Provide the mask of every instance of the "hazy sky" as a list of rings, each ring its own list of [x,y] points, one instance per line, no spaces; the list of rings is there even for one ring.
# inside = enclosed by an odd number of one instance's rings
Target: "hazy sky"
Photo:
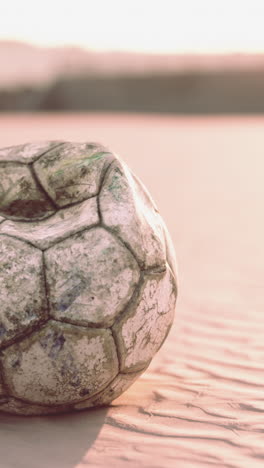
[[[11,39],[22,40],[42,45],[60,45],[73,44],[99,50],[115,49],[120,50],[132,50],[146,52],[232,52],[236,51],[253,52],[264,52],[264,0],[70,0],[45,0],[41,2],[34,0],[0,0],[0,39]]]

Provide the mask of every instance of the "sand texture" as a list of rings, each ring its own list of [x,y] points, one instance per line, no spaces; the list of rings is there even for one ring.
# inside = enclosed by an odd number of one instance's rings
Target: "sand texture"
[[[27,418],[0,414],[0,468],[83,468],[87,467],[150,468],[263,468],[264,452],[264,297],[263,290],[264,264],[263,179],[264,165],[264,118],[179,118],[175,117],[110,115],[22,115],[16,116],[0,115],[0,147],[33,141],[50,139],[84,141],[99,141],[109,147],[123,158],[149,189],[169,229],[177,252],[179,276],[179,294],[174,324],[165,343],[148,368],[123,395],[114,401],[110,407],[89,410],[74,414]],[[138,374],[128,374],[128,386]]]

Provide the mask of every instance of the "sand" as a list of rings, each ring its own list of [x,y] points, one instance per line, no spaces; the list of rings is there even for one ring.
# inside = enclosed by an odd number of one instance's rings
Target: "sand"
[[[190,468],[199,467],[262,468],[264,456],[264,347],[263,343],[264,321],[263,275],[264,271],[263,173],[264,167],[264,118],[185,118],[152,116],[84,115],[0,116],[0,146],[47,138],[81,140],[98,140],[108,145],[122,156],[148,187],[157,203],[170,231],[177,251],[180,280],[176,319],[170,335],[144,375],[108,408],[60,416],[27,418],[0,414],[0,468],[54,468],[117,467]]]

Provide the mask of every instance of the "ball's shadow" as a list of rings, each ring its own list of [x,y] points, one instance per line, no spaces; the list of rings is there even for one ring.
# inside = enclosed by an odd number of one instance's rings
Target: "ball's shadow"
[[[49,467],[64,468],[75,468],[87,452],[97,437],[103,425],[107,412],[110,408],[104,407],[105,408],[92,409],[76,413],[72,413],[60,415],[35,417],[28,417],[16,416],[0,413],[1,466],[5,468],[45,468]]]

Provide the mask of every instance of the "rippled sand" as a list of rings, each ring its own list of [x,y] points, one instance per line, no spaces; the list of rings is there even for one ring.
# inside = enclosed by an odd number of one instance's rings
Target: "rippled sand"
[[[180,279],[180,292],[175,323],[166,342],[145,374],[122,396],[108,408],[64,416],[25,418],[0,415],[0,468],[54,468],[115,467],[191,468],[202,467],[263,468],[264,458],[264,251],[263,243],[264,235],[263,207],[264,199],[264,118],[184,118],[151,116],[89,115],[0,116],[0,147],[37,139],[96,140],[108,145],[123,157],[149,188],[171,232],[178,256]]]

